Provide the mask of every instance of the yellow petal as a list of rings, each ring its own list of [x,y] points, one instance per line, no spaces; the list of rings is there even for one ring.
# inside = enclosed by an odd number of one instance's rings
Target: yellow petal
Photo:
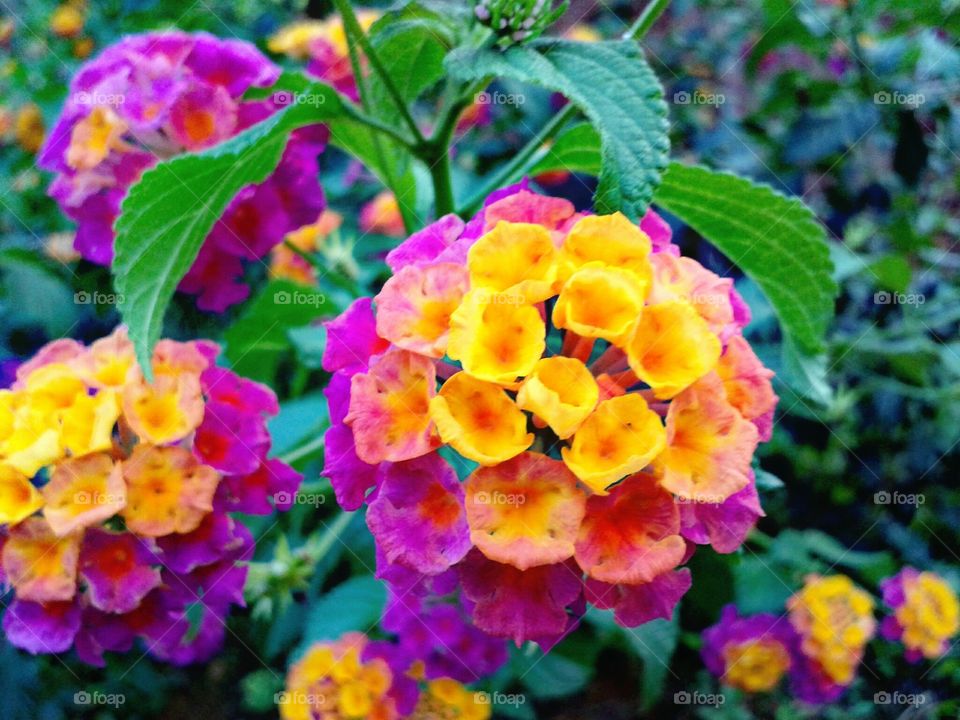
[[[602,401],[574,435],[571,446],[561,451],[564,462],[576,476],[594,492],[601,495],[606,494],[609,486],[627,476],[638,472],[650,463],[662,450],[666,441],[666,432],[659,416],[648,407],[644,399],[636,394],[629,394]]]
[[[451,329],[448,342],[447,354],[453,359],[460,361],[464,371],[479,379],[500,384],[510,384],[531,372],[545,350],[546,326],[537,308],[526,304],[517,296],[474,290],[467,293],[463,301],[451,317]]]
[[[538,302],[553,296],[556,277],[558,252],[546,228],[538,224],[516,223],[501,221],[489,232],[477,240],[469,249],[467,262],[471,288],[522,295],[529,303]]]
[[[459,371],[445,382],[438,395],[430,401],[430,415],[444,443],[449,444],[462,455],[483,465],[496,465],[526,450],[533,442],[533,435],[526,432],[527,419],[502,388],[495,384],[479,380]]]
[[[594,409],[599,399],[599,387],[591,373],[581,361],[563,356],[553,356],[539,361],[531,374],[527,376],[517,395],[517,405],[524,410],[532,412],[549,425],[559,438],[565,439],[572,435]]]
[[[643,309],[635,331],[626,348],[630,365],[637,376],[651,387],[658,398],[666,399],[671,398],[713,369],[718,362],[721,352],[721,343],[700,315],[686,301],[672,301],[648,306]]]
[[[593,262],[583,266],[574,272],[562,287],[552,315],[553,323],[559,328],[570,329],[582,337],[602,338],[619,345],[628,338],[639,318],[648,286],[630,271]]]

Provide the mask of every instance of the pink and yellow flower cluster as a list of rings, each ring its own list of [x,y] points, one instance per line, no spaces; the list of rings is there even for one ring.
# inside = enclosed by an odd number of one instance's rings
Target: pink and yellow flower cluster
[[[160,341],[153,356],[153,383],[146,382],[123,327],[109,336],[86,346],[72,340],[55,340],[18,368],[12,388],[0,391],[0,572],[15,596],[4,613],[3,628],[11,643],[34,653],[63,652],[74,646],[82,660],[102,666],[104,651],[127,652],[139,637],[154,657],[180,664],[208,658],[220,648],[230,606],[244,604],[242,591],[247,569],[238,562],[248,559],[254,546],[251,534],[229,512],[272,513],[271,495],[293,492],[300,476],[279,461],[267,459],[270,441],[265,422],[278,408],[273,392],[213,364],[219,349],[214,343]],[[201,609],[196,627],[187,616],[190,607]]]
[[[735,550],[761,514],[751,464],[758,442],[769,438],[776,399],[766,370],[741,334],[750,314],[729,280],[680,255],[666,224],[651,211],[638,226],[619,214],[602,216],[579,213],[565,200],[536,195],[520,184],[494,194],[470,223],[448,215],[406,240],[386,257],[393,274],[376,297],[360,299],[329,325],[324,367],[333,374],[328,390],[332,425],[326,436],[326,469],[340,502],[349,510],[369,502],[368,523],[387,561],[432,575],[456,566],[476,624],[489,634],[550,644],[568,632],[589,603],[614,610],[618,620],[629,627],[666,615],[690,585],[689,571],[680,568],[700,543],[724,553]]]
[[[396,720],[403,717],[412,720],[487,720],[491,716],[489,704],[478,702],[476,694],[454,679],[445,677],[423,682],[417,665],[403,668],[385,659],[378,644],[369,642],[364,635],[352,633],[332,642],[323,642],[313,645],[288,673],[285,691],[278,696],[281,720]]]
[[[72,80],[69,95],[58,122],[47,137],[38,160],[39,166],[56,174],[49,193],[77,226],[75,248],[86,260],[107,266],[113,259],[113,226],[128,190],[146,170],[160,161],[189,151],[199,151],[222,142],[274,113],[279,107],[277,99],[246,101],[242,97],[249,88],[271,85],[280,70],[250,43],[219,39],[203,33],[163,32],[126,37],[83,66]],[[244,262],[260,260],[292,230],[315,221],[325,205],[318,181],[317,157],[325,146],[326,130],[319,125],[295,131],[274,173],[263,183],[242,189],[212,230],[178,289],[197,296],[200,309],[219,312],[247,297],[250,288],[243,282]]]
[[[773,690],[785,675],[789,675],[793,694],[805,702],[817,704],[836,701],[855,680],[867,646],[877,631],[873,597],[845,575],[810,575],[805,580],[804,586],[787,601],[787,613],[780,617],[767,613],[742,617],[733,605],[724,607],[720,622],[704,631],[702,655],[707,668],[725,684],[747,692],[761,692]],[[955,592],[943,578],[932,572],[923,572],[908,567],[880,583],[884,603],[893,611],[880,624],[882,638],[903,643],[908,662],[941,658],[949,649],[951,640],[960,632],[960,603]]]

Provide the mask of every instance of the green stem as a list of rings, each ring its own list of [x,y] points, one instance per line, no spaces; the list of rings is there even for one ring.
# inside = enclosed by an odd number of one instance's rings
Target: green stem
[[[322,263],[313,255],[303,250],[295,245],[287,239],[283,239],[284,246],[292,252],[308,263],[315,269],[323,269]]]
[[[417,144],[422,143],[426,140],[421,132],[406,103],[359,23],[349,0],[333,0],[348,32],[360,46],[371,67],[379,75],[384,86],[411,132]]]
[[[324,532],[317,544],[315,548],[311,548],[311,559],[316,563],[320,561],[333,547],[343,533],[347,529],[355,514],[341,511],[337,517],[331,522],[327,524]]]
[[[353,104],[344,102],[345,113],[358,122],[389,137],[400,144],[409,149],[413,150],[415,146],[413,141],[408,137],[387,124],[368,114]]]
[[[669,4],[671,0],[652,0],[644,9],[636,20],[624,34],[623,39],[627,40],[631,39],[636,40],[642,39],[652,27]]]
[[[448,143],[444,143],[438,157],[434,158],[430,165],[430,171],[435,197],[435,207],[437,217],[441,217],[455,211]]]
[[[324,446],[324,433],[320,432],[318,436],[309,442],[285,453],[279,456],[278,459],[287,464],[292,464],[316,451]]]

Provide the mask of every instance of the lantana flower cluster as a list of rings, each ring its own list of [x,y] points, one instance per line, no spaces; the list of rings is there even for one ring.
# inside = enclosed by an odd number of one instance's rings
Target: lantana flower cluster
[[[482,700],[483,696],[470,690],[461,682],[449,677],[424,680],[420,662],[403,669],[384,653],[385,647],[358,633],[351,633],[331,642],[315,643],[289,671],[284,692],[278,696],[280,716],[283,720],[395,720],[399,718],[414,720],[486,720],[491,717],[490,703]]]
[[[771,691],[788,675],[793,695],[806,702],[816,704],[836,701],[855,680],[867,645],[877,631],[873,597],[844,575],[810,575],[800,590],[787,601],[787,614],[781,617],[766,613],[740,617],[735,605],[724,607],[719,623],[704,631],[702,655],[707,668],[725,684],[748,693]],[[921,572],[909,567],[881,583],[884,601],[892,611],[879,626],[883,638],[904,643],[906,660],[937,659],[949,650],[949,641],[960,631],[960,604],[954,591],[942,578],[931,572]]]
[[[224,40],[203,33],[163,32],[126,37],[83,66],[72,81],[67,102],[38,159],[40,166],[57,174],[49,192],[77,226],[75,248],[86,260],[103,265],[111,264],[115,223],[124,197],[143,172],[160,161],[188,151],[200,151],[223,141],[269,116],[279,108],[279,98],[245,102],[241,97],[249,88],[268,86],[277,78],[280,70],[248,42]],[[295,131],[275,172],[263,183],[242,189],[212,230],[178,289],[197,296],[200,309],[218,312],[246,298],[250,289],[243,280],[244,262],[260,260],[292,230],[316,220],[325,203],[318,183],[317,158],[326,143],[326,130],[319,125]]]
[[[333,374],[327,390],[332,424],[326,435],[326,474],[346,510],[368,503],[367,522],[386,561],[428,576],[456,569],[475,624],[491,635],[550,646],[573,627],[589,603],[612,610],[625,627],[668,616],[692,582],[684,564],[698,543],[732,553],[762,514],[751,465],[756,445],[770,436],[776,399],[767,371],[741,335],[750,313],[731,283],[679,253],[666,224],[651,211],[638,226],[619,214],[603,216],[578,213],[568,201],[534,194],[522,184],[495,193],[470,223],[448,215],[412,236],[386,256],[393,274],[376,297],[359,299],[329,325],[324,367]]]
[[[299,487],[300,475],[277,460],[266,458],[271,445],[265,419],[279,412],[274,392],[214,364],[219,348],[209,341],[158,342],[152,361],[153,383],[146,382],[124,328],[119,329],[88,347],[70,339],[51,342],[18,368],[12,388],[0,391],[0,575],[14,594],[1,623],[9,642],[32,653],[57,653],[74,647],[82,661],[103,666],[105,652],[128,652],[139,638],[153,657],[180,665],[208,659],[221,647],[230,606],[244,605],[243,587],[254,542],[249,530],[229,513],[269,514]]]

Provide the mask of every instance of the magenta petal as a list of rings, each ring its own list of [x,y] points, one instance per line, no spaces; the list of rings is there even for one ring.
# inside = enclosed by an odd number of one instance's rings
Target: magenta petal
[[[260,413],[270,416],[276,415],[279,411],[278,401],[272,389],[265,385],[242,377],[228,369],[212,365],[205,370],[201,376],[202,389],[208,400],[229,406],[241,412]]]
[[[395,274],[408,265],[421,266],[437,262],[440,255],[451,247],[460,236],[466,224],[455,214],[448,214],[415,233],[387,254],[386,261],[391,270]]]
[[[589,579],[586,588],[587,599],[599,608],[614,609],[615,618],[617,622],[625,627],[636,627],[657,618],[669,619],[673,613],[675,606],[691,586],[692,581],[689,569],[684,568],[679,570],[672,570],[658,576],[651,582],[638,585],[612,585]]]
[[[354,511],[363,505],[368,491],[378,483],[378,466],[363,462],[356,454],[354,439],[351,429],[341,422],[330,427],[325,434],[325,462],[322,475],[330,480],[337,501],[344,510]]]
[[[93,607],[108,613],[125,613],[135,609],[146,595],[160,584],[160,572],[155,566],[158,560],[152,541],[139,538],[130,533],[115,533],[99,529],[90,529],[84,536],[80,555],[79,570],[81,577],[87,584],[87,594]]]
[[[11,644],[32,654],[64,652],[70,648],[80,628],[81,612],[79,605],[75,601],[47,603],[43,604],[39,603],[14,599],[7,608],[3,618],[2,626],[8,640]]]
[[[243,525],[227,515],[214,512],[205,516],[198,528],[189,533],[169,535],[158,539],[158,543],[163,552],[163,562],[166,567],[178,573],[188,573],[200,566],[211,564],[225,557],[233,557],[244,554],[247,548],[252,545],[252,538],[248,529]]]
[[[728,498],[722,503],[703,503],[687,502],[680,504],[681,516],[681,534],[687,539],[698,544],[710,544],[718,553],[730,553],[739,548],[760,517],[764,516],[759,500],[755,484],[752,482],[744,488]]]
[[[194,442],[194,452],[204,463],[223,473],[230,474],[248,474],[257,470],[270,445],[270,438],[264,419],[261,415],[241,412],[230,405],[208,401],[205,408],[203,421],[197,429]]]
[[[331,373],[345,369],[364,369],[368,366],[371,356],[385,351],[389,344],[376,334],[376,327],[371,297],[364,297],[356,300],[339,316],[325,323],[327,339],[322,361],[323,369]]]
[[[523,571],[487,559],[475,548],[459,566],[465,596],[476,604],[473,610],[474,621],[479,628],[494,636],[510,638],[518,645],[529,640],[557,635],[566,630],[568,619],[567,606],[575,602],[583,590],[581,575],[574,562],[539,566]]]
[[[376,497],[371,501],[367,515],[367,524],[389,562],[395,562],[427,574],[435,574],[445,570],[462,559],[470,549],[471,544],[464,506],[464,492],[453,469],[436,452],[413,460],[384,465]]]

